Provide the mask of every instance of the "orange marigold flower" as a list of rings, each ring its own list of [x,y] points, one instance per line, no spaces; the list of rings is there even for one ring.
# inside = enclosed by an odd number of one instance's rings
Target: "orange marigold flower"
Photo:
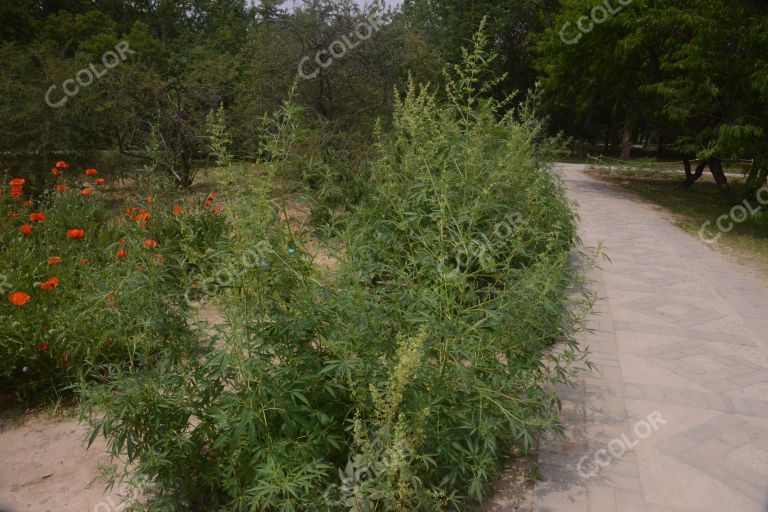
[[[33,203],[31,199],[25,200],[23,204],[27,206],[32,206]]]
[[[84,188],[81,192],[82,195],[85,196],[91,195],[93,192],[94,191],[90,188]]]
[[[18,306],[22,306],[26,304],[31,298],[30,296],[23,292],[15,292],[10,295],[9,299],[14,305]]]
[[[41,289],[46,291],[50,291],[54,290],[58,287],[59,283],[58,279],[54,277],[47,279],[44,283],[41,284]]]
[[[11,193],[11,197],[15,199],[21,198],[24,184],[25,184],[25,180],[20,178],[15,178],[10,181]]]
[[[32,233],[32,230],[33,226],[28,224],[23,224],[25,225],[21,225],[20,228],[23,234],[28,235]]]
[[[124,259],[127,257],[127,253],[125,249],[119,249],[116,254],[116,256],[120,259]]]
[[[154,249],[156,248],[158,244],[156,241],[149,239],[148,239],[143,242],[143,245],[149,249]]]
[[[221,206],[215,206],[212,211],[215,213],[219,213],[224,210],[223,209]]]
[[[93,168],[89,168],[84,171],[87,176],[94,176],[98,174],[98,172],[97,170]]]
[[[154,198],[152,196],[148,196],[147,198],[146,196],[146,203],[148,204],[152,204],[154,202]]]
[[[59,265],[61,262],[61,257],[59,256],[53,256],[48,259],[48,265]]]
[[[69,188],[68,186],[63,184],[58,184],[60,185],[56,185],[56,191],[59,192],[65,192]]]
[[[67,231],[67,238],[72,239],[83,239],[85,235],[85,233],[83,229],[72,229]]]
[[[142,209],[134,218],[135,221],[139,222],[142,227],[146,227],[147,224],[151,217],[151,213],[149,211],[145,210]]]
[[[38,349],[39,347],[39,351],[42,353],[46,352],[48,350],[49,346],[47,343],[40,343]]]
[[[64,161],[58,161],[55,166],[60,169],[65,169],[69,168],[69,164]]]
[[[102,186],[103,186],[106,184],[106,180],[102,178],[98,178],[97,180],[96,178],[96,184]]]
[[[46,220],[46,217],[44,213],[30,213],[30,221],[33,222],[38,222],[38,223],[42,222]]]
[[[178,216],[184,213],[184,208],[180,205],[175,205],[173,209],[173,214],[174,216]]]

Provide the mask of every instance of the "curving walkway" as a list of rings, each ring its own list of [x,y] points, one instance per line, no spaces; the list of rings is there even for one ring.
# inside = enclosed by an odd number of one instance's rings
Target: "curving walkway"
[[[768,512],[768,293],[746,272],[664,219],[658,210],[631,195],[583,175],[583,165],[561,165],[571,198],[579,203],[584,244],[591,248],[603,240],[609,259],[590,275],[600,299],[591,327],[595,331],[582,337],[600,371],[583,378],[577,388],[562,390],[566,439],[543,439],[538,464],[544,479],[535,487],[534,508],[535,512]]]

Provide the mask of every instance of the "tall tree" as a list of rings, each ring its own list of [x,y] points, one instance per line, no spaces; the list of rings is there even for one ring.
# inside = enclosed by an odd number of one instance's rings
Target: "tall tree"
[[[429,41],[441,51],[447,62],[458,62],[461,57],[462,47],[466,47],[483,19],[487,18],[486,30],[494,52],[499,55],[495,71],[498,75],[507,74],[506,80],[500,83],[497,93],[501,96],[516,89],[524,92],[534,86],[537,76],[533,65],[534,35],[542,31],[547,25],[547,19],[556,12],[558,0],[404,0],[403,12],[411,27],[424,33]]]

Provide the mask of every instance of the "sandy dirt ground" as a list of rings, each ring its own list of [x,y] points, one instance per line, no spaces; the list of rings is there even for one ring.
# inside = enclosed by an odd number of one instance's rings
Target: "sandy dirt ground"
[[[0,419],[0,512],[118,512],[122,511],[119,488],[107,493],[104,481],[99,480],[99,465],[109,461],[103,439],[97,439],[90,449],[85,448],[86,428],[73,419],[49,419],[43,414],[28,417],[20,424]],[[495,493],[483,506],[471,508],[473,512],[531,512],[533,484],[526,477],[533,467],[532,457],[511,460],[499,481]]]
[[[470,508],[467,512],[534,512],[533,503],[534,482],[528,478],[535,472],[535,454],[526,457],[514,456],[509,460],[496,484],[496,489],[485,503],[476,508]]]
[[[104,441],[99,439],[86,451],[86,428],[73,419],[50,419],[43,413],[12,421],[0,420],[0,512],[120,512],[120,499],[117,489],[107,493],[105,483],[98,479],[99,473],[98,466],[109,462]]]

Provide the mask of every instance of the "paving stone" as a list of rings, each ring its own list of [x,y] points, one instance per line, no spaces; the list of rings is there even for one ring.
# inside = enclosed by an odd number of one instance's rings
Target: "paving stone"
[[[612,512],[617,510],[616,496],[616,492],[614,488],[602,485],[591,485],[588,487],[589,503],[589,508],[590,512]]]
[[[598,315],[588,323],[595,331],[578,336],[580,344],[591,347],[600,372],[580,377],[578,387],[562,391],[575,405],[564,411],[563,420],[575,443],[546,437],[541,440],[540,469],[551,481],[536,483],[533,511],[545,512],[768,512],[768,399],[758,399],[756,394],[768,379],[768,293],[754,287],[752,279],[701,242],[673,226],[655,210],[647,207],[632,195],[586,177],[580,166],[563,164],[569,195],[580,204],[582,239],[595,246],[603,240],[611,261],[590,272],[592,290],[601,298]],[[653,411],[661,411],[666,422],[663,433],[632,445],[632,449],[601,467],[599,473],[586,481],[576,473],[580,457],[593,457],[612,443],[635,440],[632,427]],[[623,365],[643,363],[642,372]]]

